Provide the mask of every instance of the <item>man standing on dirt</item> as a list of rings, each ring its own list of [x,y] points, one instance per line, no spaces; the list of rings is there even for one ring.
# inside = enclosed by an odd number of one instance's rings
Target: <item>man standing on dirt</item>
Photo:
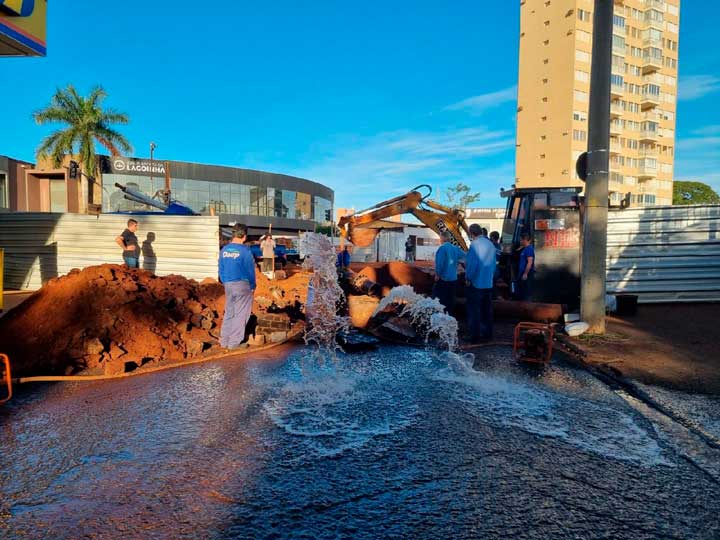
[[[247,347],[245,332],[247,324],[251,314],[256,283],[254,258],[250,249],[244,245],[247,235],[247,230],[245,226],[239,225],[234,228],[232,240],[221,250],[219,260],[219,277],[225,288],[225,309],[220,342],[221,346],[228,349],[234,349]]]
[[[466,307],[469,338],[472,343],[486,342],[492,340],[493,334],[493,308],[492,303],[493,281],[496,265],[496,251],[492,243],[482,232],[482,228],[477,224],[473,224],[468,228],[472,241],[466,259],[466,277],[467,283],[466,294],[467,300]]]
[[[457,269],[458,263],[465,260],[466,255],[464,251],[452,243],[453,238],[450,232],[445,231],[440,235],[443,242],[436,252],[435,257],[435,283],[433,287],[432,296],[440,301],[440,302],[451,316],[454,309],[457,284]]]
[[[138,222],[133,219],[129,219],[127,223],[127,228],[115,239],[117,244],[120,246],[123,251],[122,255],[125,263],[129,268],[139,268],[139,257],[140,249],[137,237],[135,233],[138,227]]]
[[[270,272],[274,270],[273,266],[274,252],[276,245],[275,241],[272,238],[272,234],[267,234],[261,243],[262,257],[262,261],[261,272]]]

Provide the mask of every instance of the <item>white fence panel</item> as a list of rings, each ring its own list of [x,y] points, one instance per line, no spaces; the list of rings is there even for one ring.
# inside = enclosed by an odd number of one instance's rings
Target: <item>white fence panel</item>
[[[0,248],[5,249],[5,287],[10,288],[22,288],[37,289],[47,280],[67,273],[72,269],[107,263],[122,263],[122,252],[114,240],[125,228],[129,215],[102,214],[98,216],[74,214],[32,213],[0,213]],[[141,245],[140,267],[152,271],[158,275],[179,274],[191,279],[216,278],[219,249],[219,217],[205,216],[169,216],[157,214],[132,216],[139,222],[137,235]]]
[[[654,207],[631,209],[610,213],[608,223],[607,277],[607,289],[609,293],[637,294],[641,303],[720,301],[720,205],[699,205],[695,206]]]

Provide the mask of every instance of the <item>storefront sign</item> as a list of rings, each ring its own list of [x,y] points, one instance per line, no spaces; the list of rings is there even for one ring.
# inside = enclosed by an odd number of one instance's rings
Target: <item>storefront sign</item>
[[[165,175],[165,162],[152,160],[154,161],[128,158],[110,157],[108,160],[110,174],[128,174],[150,176]]]

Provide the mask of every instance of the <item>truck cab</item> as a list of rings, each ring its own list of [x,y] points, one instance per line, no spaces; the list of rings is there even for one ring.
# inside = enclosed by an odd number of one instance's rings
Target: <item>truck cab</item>
[[[515,282],[519,258],[520,236],[524,231],[530,234],[536,255],[535,279],[531,301],[567,304],[570,309],[579,307],[582,221],[582,200],[580,196],[581,188],[525,188],[504,191],[500,194],[507,199],[507,203],[502,234],[503,254],[500,266],[502,280],[509,284]]]

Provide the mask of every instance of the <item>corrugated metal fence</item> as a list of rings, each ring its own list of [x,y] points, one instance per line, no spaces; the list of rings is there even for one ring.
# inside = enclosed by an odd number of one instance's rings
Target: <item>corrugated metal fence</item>
[[[125,228],[128,216],[107,214],[96,216],[73,214],[27,213],[1,213],[0,218],[0,247],[5,249],[5,287],[9,289],[38,288],[47,280],[67,273],[72,269],[106,263],[122,263],[122,252],[114,240]],[[140,223],[137,233],[142,252],[139,265],[160,275],[179,274],[188,278],[201,280],[207,277],[217,277],[217,264],[219,248],[219,217],[191,216],[139,215],[134,217]]]
[[[642,303],[666,302],[720,301],[720,205],[687,206],[639,208],[610,213],[608,227],[608,259],[607,288],[609,293],[637,294]]]

